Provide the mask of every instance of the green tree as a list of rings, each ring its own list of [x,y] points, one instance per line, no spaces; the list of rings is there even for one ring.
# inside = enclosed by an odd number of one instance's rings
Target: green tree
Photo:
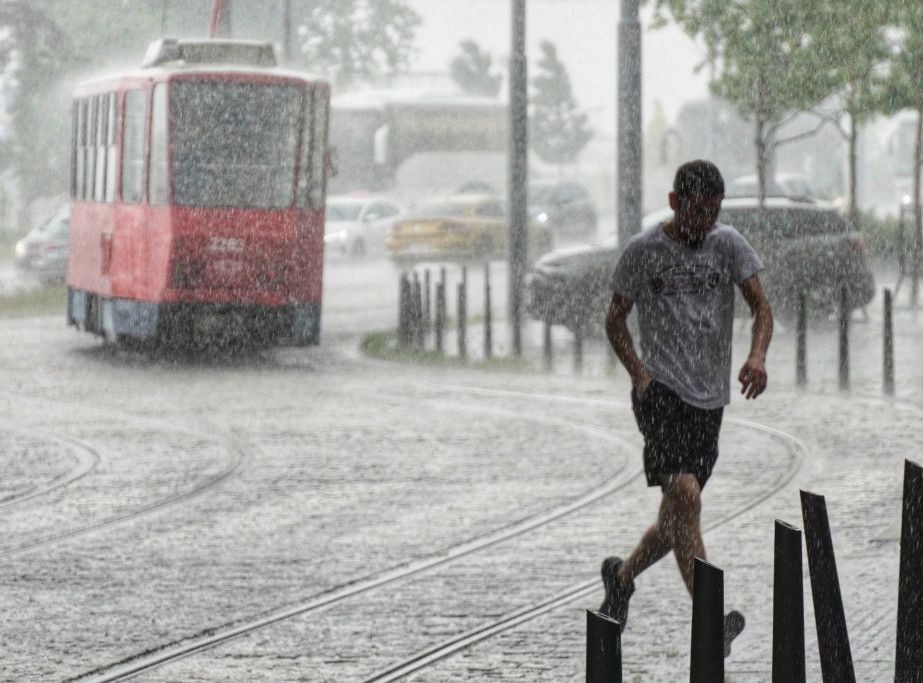
[[[490,55],[482,51],[474,40],[469,39],[460,43],[462,53],[451,60],[450,67],[450,74],[453,80],[464,92],[475,95],[494,97],[501,91],[502,74],[491,73],[492,60]]]
[[[775,149],[780,144],[779,129],[794,113],[813,109],[836,89],[838,82],[829,67],[834,56],[817,43],[821,19],[818,10],[826,4],[826,0],[775,0],[771,3],[749,0],[728,3],[724,0],[654,0],[658,23],[664,25],[669,14],[691,37],[702,37],[707,49],[707,61],[717,67],[719,73],[711,86],[714,92],[728,101],[753,122],[761,206],[765,198],[766,183],[772,169]]]
[[[538,63],[539,72],[532,80],[531,114],[529,122],[529,142],[534,152],[544,161],[561,165],[573,162],[592,137],[592,131],[588,125],[586,115],[579,112],[572,91],[569,77],[563,64],[559,61],[554,45],[547,40],[540,43],[541,57]]]
[[[420,17],[402,0],[303,0],[298,4],[298,42],[304,64],[311,70],[324,74],[338,86],[346,88],[358,83],[371,80],[384,73],[396,73],[406,67],[410,60],[415,29],[421,22]]]
[[[921,266],[921,232],[923,225],[921,186],[923,171],[923,7],[918,0],[895,0],[892,29],[889,35],[893,42],[894,51],[886,84],[887,90],[884,98],[885,112],[892,114],[904,109],[913,110],[916,114],[916,131],[913,155],[913,173],[914,238],[912,248],[913,298],[916,303],[918,282]]]

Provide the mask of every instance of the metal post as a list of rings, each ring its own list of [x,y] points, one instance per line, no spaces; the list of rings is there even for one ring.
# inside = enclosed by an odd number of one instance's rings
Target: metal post
[[[411,337],[410,330],[411,287],[407,272],[401,274],[399,284],[398,336],[399,345],[405,347],[409,345]]]
[[[528,88],[525,44],[526,0],[512,0],[512,45],[510,61],[510,99],[509,179],[509,315],[512,326],[512,346],[515,357],[522,357],[522,339],[521,332],[524,280],[527,260],[526,229],[528,218],[526,188],[528,170],[527,165]]]
[[[427,267],[424,272],[424,279],[422,319],[423,332],[426,334],[430,331],[431,327],[431,280],[430,271]]]
[[[798,303],[797,327],[796,372],[796,383],[798,387],[805,387],[807,383],[806,346],[807,336],[807,322],[806,299],[805,291],[799,292]]]
[[[772,683],[802,683],[806,682],[802,553],[802,534],[800,530],[776,519],[775,526],[775,548],[774,571]]]
[[[898,598],[895,678],[895,683],[916,683],[920,681],[923,670],[923,468],[909,460],[905,462]]]
[[[411,336],[413,348],[422,349],[424,336],[423,331],[422,304],[422,299],[421,284],[418,273],[413,272],[411,314]]]
[[[446,307],[445,282],[438,282],[436,285],[436,301],[435,324],[434,334],[435,338],[435,348],[437,352],[443,353],[443,338],[446,320]]]
[[[544,366],[546,371],[551,371],[553,366],[552,334],[551,336],[552,325],[547,319],[543,321],[543,348]]]
[[[849,318],[850,312],[848,306],[848,295],[847,290],[844,286],[839,293],[839,386],[840,390],[849,390],[850,386],[849,359]]]
[[[464,279],[458,285],[458,326],[457,330],[458,338],[458,356],[463,359],[467,357],[467,349],[466,330],[467,326],[466,303],[466,282]]]
[[[823,496],[801,490],[801,501],[817,633],[823,682],[856,683],[847,629],[825,501]]]
[[[699,558],[695,558],[694,571],[690,683],[714,683],[724,681],[724,616],[723,571]]]
[[[489,263],[485,263],[484,269],[485,273],[484,330],[484,354],[486,360],[492,358],[492,325],[491,302],[490,277],[490,268]]]
[[[595,611],[587,610],[587,641],[586,664],[586,683],[622,683],[620,625],[614,620]]]
[[[583,369],[583,337],[582,330],[578,329],[574,335],[574,369],[575,373],[581,373]]]
[[[641,27],[639,19],[639,0],[621,0],[621,15],[618,30],[618,160],[617,205],[618,219],[617,228],[619,245],[624,245],[632,235],[640,230],[642,203],[642,127],[641,82]]]
[[[894,377],[894,347],[893,324],[893,310],[892,293],[887,287],[884,291],[884,319],[883,342],[883,378],[884,392],[886,395],[893,396],[895,392]]]

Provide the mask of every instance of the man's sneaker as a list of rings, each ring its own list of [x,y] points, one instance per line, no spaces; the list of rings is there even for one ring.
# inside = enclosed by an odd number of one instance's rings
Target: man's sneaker
[[[620,625],[620,631],[624,631],[627,621],[629,600],[635,589],[634,584],[624,585],[618,580],[618,572],[622,562],[621,558],[615,557],[608,557],[602,562],[601,574],[605,589],[605,598],[600,608],[599,612],[617,621]]]
[[[745,618],[738,610],[732,610],[724,617],[724,658],[728,657],[731,652],[731,644],[736,637],[742,632],[745,626]]]

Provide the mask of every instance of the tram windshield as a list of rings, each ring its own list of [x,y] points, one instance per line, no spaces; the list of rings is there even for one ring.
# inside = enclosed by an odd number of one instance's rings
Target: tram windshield
[[[181,80],[173,82],[170,100],[170,113],[173,171],[173,203],[182,206],[268,209],[289,207],[293,201],[299,130],[305,109],[303,88],[293,85]]]

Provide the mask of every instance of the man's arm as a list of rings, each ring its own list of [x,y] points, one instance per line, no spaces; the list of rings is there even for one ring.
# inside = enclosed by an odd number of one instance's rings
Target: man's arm
[[[616,355],[628,372],[639,399],[652,380],[636,352],[627,323],[627,317],[633,306],[633,302],[614,292],[608,308],[605,326],[607,336]]]
[[[767,373],[765,367],[766,356],[773,330],[773,319],[770,305],[764,293],[758,275],[754,275],[740,283],[741,292],[750,309],[753,319],[751,331],[751,346],[749,356],[740,371],[738,378],[742,385],[741,393],[748,399],[755,398],[765,390],[767,383]]]

